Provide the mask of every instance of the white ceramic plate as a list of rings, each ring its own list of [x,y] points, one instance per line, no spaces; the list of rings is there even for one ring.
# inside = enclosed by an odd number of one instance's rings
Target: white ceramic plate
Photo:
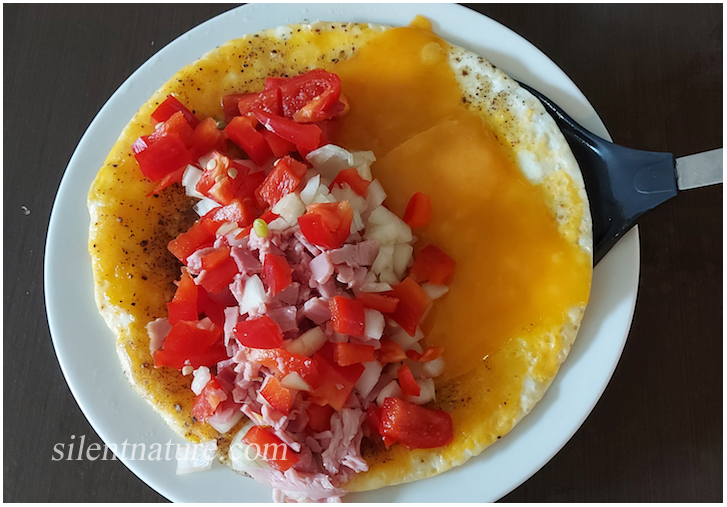
[[[458,5],[357,5],[253,4],[224,13],[181,36],[147,61],[113,95],[88,128],[69,163],[54,204],[46,245],[45,284],[48,319],[57,355],[68,384],[86,417],[106,444],[143,443],[148,450],[152,444],[183,443],[124,380],[114,347],[114,338],[95,308],[90,260],[87,250],[89,216],[86,207],[87,192],[94,177],[130,116],[176,71],[225,41],[267,28],[291,23],[317,20],[367,22],[406,26],[417,13],[434,21],[435,31],[445,39],[479,53],[513,77],[527,83],[553,99],[581,124],[603,137],[610,138],[599,117],[572,81],[546,56],[520,36],[492,20]],[[572,352],[544,399],[510,434],[465,465],[429,480],[346,497],[350,501],[427,501],[495,501],[535,474],[570,438],[591,411],[606,386],[620,356],[631,322],[636,296],[639,271],[638,232],[633,230],[600,262],[595,271],[591,301]],[[210,472],[184,476],[175,475],[176,461],[131,459],[128,452],[125,465],[158,492],[173,501],[196,502],[270,501],[271,490],[216,463]]]

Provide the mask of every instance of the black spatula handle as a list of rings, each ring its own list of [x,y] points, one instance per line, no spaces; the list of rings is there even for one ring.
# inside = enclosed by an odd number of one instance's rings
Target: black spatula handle
[[[640,151],[617,145],[603,139],[582,127],[548,98],[526,85],[519,83],[527,90],[538,98],[558,124],[570,146],[583,174],[590,203],[594,232],[594,265],[598,263],[611,248],[635,223],[637,218],[677,194],[675,163],[673,155],[668,153]]]

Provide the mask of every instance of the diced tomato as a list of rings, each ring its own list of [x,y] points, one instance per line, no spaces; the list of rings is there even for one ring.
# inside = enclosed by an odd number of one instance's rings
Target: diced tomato
[[[242,97],[237,104],[240,115],[245,116],[249,116],[253,115],[253,109],[258,108],[269,113],[276,115],[282,115],[282,110],[280,90],[277,88],[273,88],[257,93],[249,94]]]
[[[159,138],[152,142],[149,140],[149,136],[141,136],[132,146],[132,151],[143,175],[152,181],[158,181],[168,174],[185,167],[194,162],[186,146],[178,136],[166,136]]]
[[[243,116],[237,116],[232,119],[225,129],[227,136],[238,146],[243,149],[248,156],[257,166],[263,166],[273,154],[264,138],[255,128],[257,122],[254,118]]]
[[[419,353],[414,350],[410,350],[406,351],[407,357],[411,360],[424,363],[436,359],[441,356],[444,350],[443,347],[433,346],[429,346],[423,353]]]
[[[327,404],[339,412],[348,399],[356,383],[364,371],[364,367],[361,363],[348,366],[339,366],[334,359],[333,343],[327,342],[313,357],[320,376],[320,383],[309,397],[310,401],[319,405]]]
[[[224,314],[224,308],[237,304],[232,296],[233,301],[220,301],[229,294],[229,290],[211,294],[206,291],[203,286],[198,285],[198,310],[202,313],[218,326],[223,329],[226,318]]]
[[[319,373],[314,361],[310,358],[289,352],[283,349],[252,349],[248,354],[248,358],[252,361],[256,361],[269,368],[280,379],[291,373],[295,372],[307,383],[314,388],[319,384]]]
[[[285,257],[279,256],[271,253],[267,253],[264,258],[262,270],[262,279],[268,287],[272,297],[282,290],[289,286],[292,282],[292,271],[288,262]]]
[[[200,179],[195,187],[198,192],[223,205],[229,205],[234,198],[244,199],[253,197],[254,190],[264,178],[264,174],[261,170],[252,173],[247,161],[233,160],[218,151],[213,151]]]
[[[314,150],[320,146],[321,134],[321,130],[317,125],[309,124],[301,124],[287,118],[269,113],[259,108],[254,108],[253,112],[255,116],[259,121],[267,130],[271,131],[283,139],[310,150]]]
[[[209,228],[209,223],[199,219],[188,231],[182,233],[168,244],[169,251],[182,262],[186,264],[187,257],[197,250],[203,248],[210,246],[214,243],[215,238],[216,226]]]
[[[280,137],[276,134],[268,130],[264,129],[261,132],[272,152],[274,156],[280,158],[296,150],[295,144]]]
[[[350,236],[353,217],[353,211],[347,201],[331,203],[317,203],[308,205],[305,214],[298,219],[301,231],[308,241],[318,246],[330,249],[339,248],[346,240]]]
[[[401,345],[387,337],[384,337],[380,340],[381,346],[376,352],[376,357],[379,362],[383,364],[392,363],[396,363],[404,360],[407,356]]]
[[[416,192],[409,201],[405,211],[403,219],[412,229],[427,226],[431,217],[431,198],[427,195],[420,192]]]
[[[364,305],[359,301],[340,296],[335,296],[329,300],[329,305],[331,313],[331,323],[333,330],[339,333],[360,337],[364,336],[365,320]]]
[[[180,281],[174,296],[171,302],[167,303],[169,322],[172,326],[181,320],[196,321],[199,315],[198,306],[198,288],[194,281],[186,270],[183,270]]]
[[[214,414],[219,404],[228,398],[218,380],[213,376],[200,393],[195,398],[192,410],[192,414],[198,421],[205,422],[208,418]]]
[[[247,320],[237,323],[233,330],[235,336],[240,344],[247,347],[262,349],[274,349],[278,348],[282,345],[283,335],[280,326],[266,314],[255,318],[248,318]]]
[[[277,411],[284,415],[288,415],[292,406],[294,400],[290,390],[281,384],[279,380],[274,376],[268,376],[265,380],[261,389],[260,393],[267,402]]]
[[[182,181],[186,166],[185,166],[164,176],[157,184],[153,190],[145,195],[149,196],[160,193],[164,189],[173,184]]]
[[[315,432],[322,432],[330,429],[330,420],[335,410],[329,405],[320,406],[313,403],[311,403],[306,410],[307,414],[309,418],[308,427]]]
[[[222,341],[223,333],[222,327],[215,325],[210,319],[206,318],[199,321],[189,321],[181,320],[173,325],[163,344],[162,349],[155,351],[153,355],[156,367],[167,366],[181,370],[187,360],[195,369],[201,366],[213,366],[218,362],[227,358],[227,352]]]
[[[192,158],[196,160],[213,150],[224,150],[226,137],[223,130],[220,130],[217,125],[217,121],[214,118],[208,117],[200,123],[194,130],[190,139]]]
[[[341,86],[340,78],[336,75],[321,69],[315,69],[307,73],[294,77],[279,85],[282,97],[283,114],[286,118],[290,118],[300,122],[314,122],[329,119],[344,111],[345,105],[339,101]]]
[[[411,278],[408,277],[400,283],[394,286],[392,290],[392,295],[400,300],[395,311],[391,314],[391,318],[403,328],[410,336],[414,336],[416,329],[430,302],[429,298],[420,285]]]
[[[365,292],[359,292],[356,296],[357,300],[362,302],[365,308],[373,309],[385,313],[392,313],[395,311],[399,301],[398,299],[384,294]]]
[[[382,406],[380,427],[382,435],[392,441],[399,442],[410,449],[439,447],[450,444],[453,439],[453,429],[452,418],[448,413],[441,410],[429,409],[398,398],[386,398]]]
[[[456,266],[456,262],[449,256],[437,247],[433,245],[427,245],[419,252],[415,258],[411,273],[411,277],[420,283],[427,281],[433,284],[442,285],[449,285],[452,280]]]
[[[185,145],[189,149],[191,146],[191,142],[194,130],[185,118],[182,112],[176,112],[164,122],[157,125],[154,132],[148,136],[149,142],[153,143],[162,138],[172,136],[178,137]]]
[[[419,396],[421,392],[421,389],[414,378],[412,373],[408,365],[402,364],[397,371],[397,376],[401,387],[405,394],[412,396]]]
[[[355,364],[369,362],[375,360],[375,349],[373,345],[347,343],[343,342],[334,344],[334,361],[340,366],[348,366]]]
[[[279,88],[281,85],[289,80],[288,78],[278,77],[267,77],[264,88],[265,91],[277,88]]]
[[[157,123],[167,121],[175,112],[181,112],[188,123],[193,129],[201,122],[191,111],[172,95],[170,94],[157,108],[151,115],[151,118]]]
[[[365,197],[370,182],[363,179],[355,168],[341,170],[331,184],[330,188],[336,186],[343,187],[343,184],[348,184],[350,188],[360,196]]]
[[[305,165],[293,159],[289,156],[285,156],[277,161],[273,169],[260,186],[256,192],[258,198],[258,202],[261,207],[273,206],[286,195],[295,190],[299,184],[306,171]]]
[[[253,426],[242,439],[246,444],[254,447],[259,455],[274,469],[283,472],[296,464],[300,460],[286,444],[270,431],[257,426]]]
[[[213,259],[209,263],[211,267],[204,270],[197,279],[197,283],[203,286],[208,293],[218,293],[229,285],[233,280],[236,274],[239,272],[237,264],[233,258],[229,254],[229,249],[227,249],[223,258],[221,254],[209,254],[214,255]]]

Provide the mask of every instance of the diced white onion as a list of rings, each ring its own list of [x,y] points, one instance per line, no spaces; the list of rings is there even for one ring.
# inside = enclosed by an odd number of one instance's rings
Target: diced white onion
[[[207,384],[211,379],[211,376],[209,368],[205,366],[201,366],[193,372],[194,378],[191,385],[191,388],[195,395],[199,395]]]
[[[366,198],[369,210],[372,210],[382,205],[387,197],[386,193],[378,179],[374,179],[368,187],[367,192]]]
[[[449,287],[445,285],[439,285],[427,283],[422,284],[422,288],[429,298],[433,300],[437,299],[445,295],[449,291]]]
[[[413,247],[407,243],[399,243],[394,247],[393,258],[393,270],[396,276],[399,280],[403,279],[407,269],[413,262]]]
[[[380,243],[390,244],[397,243],[406,243],[411,242],[413,238],[411,228],[395,214],[383,206],[378,206],[372,210],[368,218],[368,226],[377,229],[381,229],[380,236],[382,236]]]
[[[385,268],[379,275],[379,280],[383,283],[387,283],[391,285],[395,285],[399,283],[399,278],[397,278],[395,274],[391,268]]]
[[[282,378],[281,383],[284,387],[295,390],[311,392],[312,390],[311,386],[296,372],[292,372]]]
[[[429,361],[423,364],[423,369],[425,373],[431,377],[436,377],[440,375],[444,370],[445,366],[445,362],[442,356],[441,356],[431,361]]]
[[[341,170],[354,167],[354,158],[352,154],[346,150],[336,145],[329,144],[321,147],[311,152],[306,156],[306,160],[324,177],[333,180]]]
[[[390,334],[390,338],[401,346],[405,351],[408,350],[416,343],[424,337],[423,333],[418,326],[414,336],[410,336],[402,327],[398,327],[394,332]]]
[[[305,356],[310,357],[324,345],[328,338],[320,327],[314,327],[301,335],[287,346],[287,350],[290,352]]]
[[[377,405],[382,406],[386,398],[391,397],[396,397],[400,398],[403,397],[403,392],[400,387],[396,380],[393,380],[383,388],[377,396],[376,401]]]
[[[379,274],[383,271],[387,269],[391,269],[393,265],[394,246],[386,245],[382,245],[379,247],[379,251],[376,258],[372,264],[371,269],[374,273]]]
[[[420,392],[419,396],[411,396],[407,395],[407,400],[411,402],[416,404],[421,405],[425,404],[436,399],[434,394],[436,393],[434,381],[431,377],[427,379],[416,379],[416,382],[420,388]]]
[[[230,442],[229,455],[232,469],[238,471],[246,471],[250,469],[261,468],[266,468],[267,465],[263,457],[257,454],[255,448],[244,443],[242,439],[255,424],[249,420],[235,435]]]
[[[217,229],[216,234],[218,236],[224,236],[230,232],[234,230],[239,228],[235,222],[225,222]]]
[[[370,362],[362,363],[364,367],[364,371],[355,384],[355,388],[363,398],[366,398],[371,392],[376,385],[381,375],[383,369],[383,365],[375,360]]]
[[[291,227],[297,224],[297,219],[304,214],[306,210],[306,206],[296,192],[290,192],[278,201],[272,209],[272,212],[278,215],[286,220]]]
[[[184,186],[186,195],[196,198],[202,199],[205,196],[196,190],[196,186],[202,176],[203,171],[192,165],[188,165],[182,177],[182,185]]]
[[[374,293],[383,292],[387,292],[392,290],[392,286],[390,284],[386,283],[373,282],[362,285],[361,292],[369,292]]]
[[[282,231],[287,229],[291,227],[291,226],[286,219],[282,217],[279,217],[272,221],[268,225],[268,230],[277,231]]]
[[[372,181],[372,175],[370,167],[372,163],[376,161],[376,158],[373,151],[352,151],[353,161],[353,165],[363,180]]]
[[[300,193],[300,198],[306,206],[312,203],[315,197],[317,192],[320,185],[321,178],[319,174],[310,179]]]
[[[353,212],[353,218],[351,228],[351,234],[353,234],[364,229],[365,228],[365,224],[360,212],[354,209]]]
[[[351,208],[355,211],[361,213],[365,212],[368,207],[366,200],[351,189],[348,184],[344,184],[343,187],[335,186],[329,191],[336,201],[348,201]]]
[[[195,210],[199,216],[203,216],[213,209],[222,206],[215,201],[206,197],[204,197],[193,206]]]
[[[212,440],[198,444],[188,443],[184,445],[178,445],[176,450],[177,468],[177,475],[187,474],[197,472],[209,470],[211,467],[215,457],[217,446],[217,440]]]
[[[242,418],[243,414],[237,405],[233,405],[222,411],[218,409],[214,414],[206,419],[206,423],[207,423],[222,434],[229,432],[237,423]]]
[[[365,323],[365,329],[364,333],[366,337],[376,340],[379,340],[383,334],[385,324],[385,320],[383,314],[376,310],[366,308],[364,309]]]
[[[264,286],[258,275],[254,275],[247,279],[244,286],[242,299],[239,303],[239,307],[240,315],[244,315],[251,312],[253,310],[258,310],[267,300]]]

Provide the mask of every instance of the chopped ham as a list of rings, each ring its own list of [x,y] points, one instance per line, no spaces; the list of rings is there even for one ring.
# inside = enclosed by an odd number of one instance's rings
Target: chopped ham
[[[318,297],[314,297],[304,302],[303,312],[306,317],[317,325],[319,325],[331,319],[331,311],[328,302]]]
[[[250,276],[256,273],[260,273],[262,266],[260,262],[249,250],[238,247],[233,247],[231,250],[231,256],[235,261],[240,272],[248,276]]]
[[[150,340],[149,347],[152,354],[161,348],[172,326],[168,323],[168,318],[159,318],[148,323],[146,327]],[[330,317],[330,311],[329,313],[329,319]]]
[[[280,327],[282,332],[285,333],[291,331],[297,331],[298,329],[296,315],[297,311],[295,306],[286,306],[284,307],[268,311],[267,315],[277,323]]]
[[[334,272],[334,267],[329,256],[326,252],[323,252],[318,255],[310,262],[311,278],[319,284],[325,284]]]

